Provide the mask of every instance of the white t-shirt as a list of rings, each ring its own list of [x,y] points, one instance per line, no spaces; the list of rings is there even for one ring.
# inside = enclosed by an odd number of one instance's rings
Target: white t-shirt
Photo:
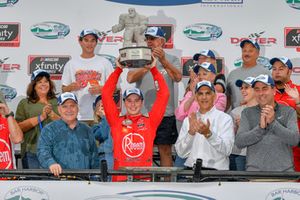
[[[80,56],[69,61],[66,65],[63,72],[62,79],[62,85],[67,86],[73,82],[77,82],[81,85],[81,89],[77,91],[71,91],[77,96],[79,107],[78,120],[93,120],[93,109],[92,105],[97,95],[91,95],[88,90],[90,84],[98,84],[101,86],[103,86],[109,76],[113,71],[113,67],[109,60],[103,57],[96,55],[92,58],[85,59]]]

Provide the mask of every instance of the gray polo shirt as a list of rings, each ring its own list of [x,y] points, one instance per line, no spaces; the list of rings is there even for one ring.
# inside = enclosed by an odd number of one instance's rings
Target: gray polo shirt
[[[143,92],[145,97],[144,100],[144,105],[142,112],[144,113],[148,113],[151,109],[154,102],[156,98],[156,92],[153,78],[150,72],[147,72],[143,78],[140,81],[136,82],[136,87],[140,88]],[[175,107],[174,96],[174,82],[163,67],[161,63],[157,60],[157,67],[158,71],[162,74],[168,86],[169,91],[170,95],[167,107],[164,116],[173,116],[174,114]],[[165,55],[167,60],[175,67],[180,70],[180,64],[179,60],[176,56],[170,55],[166,53]]]

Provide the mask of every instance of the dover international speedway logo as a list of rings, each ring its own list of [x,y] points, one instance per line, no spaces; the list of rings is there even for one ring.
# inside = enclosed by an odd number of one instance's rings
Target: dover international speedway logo
[[[222,34],[222,29],[219,27],[215,25],[204,23],[197,23],[185,27],[183,31],[184,34],[189,38],[194,40],[203,41],[211,41],[215,40],[221,36]]]
[[[43,22],[33,25],[30,29],[34,36],[44,39],[59,39],[63,38],[69,34],[70,30],[69,26],[62,23],[57,22],[53,22],[47,21],[49,22]]]
[[[18,0],[0,0],[0,7],[8,7],[12,6],[18,2]]]
[[[298,9],[299,11],[300,7],[300,0],[286,0],[286,2],[291,8]]]

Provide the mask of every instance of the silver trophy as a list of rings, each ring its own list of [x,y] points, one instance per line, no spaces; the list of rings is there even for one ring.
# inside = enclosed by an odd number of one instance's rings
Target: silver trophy
[[[124,40],[123,44],[123,48],[119,49],[120,57],[120,63],[128,67],[134,68],[143,67],[148,64],[151,64],[151,49],[147,47],[145,40],[144,32],[147,28],[148,18],[144,16],[137,13],[134,8],[129,8],[128,13],[119,15],[119,23],[113,26],[111,31],[114,33],[120,32],[120,31],[124,30],[123,38]]]

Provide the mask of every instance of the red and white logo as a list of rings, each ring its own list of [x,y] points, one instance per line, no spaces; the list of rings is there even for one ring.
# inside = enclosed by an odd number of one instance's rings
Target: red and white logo
[[[0,151],[0,168],[3,169],[10,169],[11,165],[12,165],[12,161],[11,154],[10,155],[11,150],[10,146],[5,140],[1,139],[0,140],[0,146],[2,146],[1,150]]]
[[[126,135],[125,135],[122,141],[122,149],[125,154],[129,157],[131,158],[135,158],[141,156],[143,153],[145,149],[145,144],[144,137],[137,133],[130,133]]]

